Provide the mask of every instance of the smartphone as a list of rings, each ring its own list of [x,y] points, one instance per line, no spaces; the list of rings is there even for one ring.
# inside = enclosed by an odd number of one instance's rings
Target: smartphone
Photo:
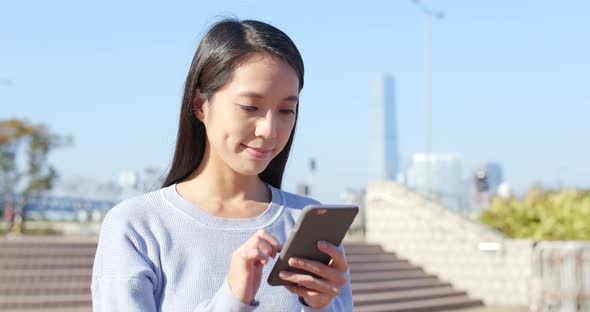
[[[294,283],[284,280],[279,277],[279,273],[283,270],[315,276],[317,276],[307,271],[291,267],[287,262],[291,257],[295,257],[318,261],[328,265],[331,259],[330,256],[318,249],[317,242],[321,240],[329,242],[335,246],[339,246],[358,212],[359,208],[355,205],[311,205],[305,207],[302,212],[280,254],[268,278],[268,283],[273,286],[290,285],[295,285]]]

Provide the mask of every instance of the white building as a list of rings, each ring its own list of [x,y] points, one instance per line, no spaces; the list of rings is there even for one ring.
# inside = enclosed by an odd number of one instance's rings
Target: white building
[[[405,176],[405,184],[412,189],[431,199],[437,200],[449,209],[459,212],[465,207],[464,186],[462,179],[462,160],[460,155],[451,153],[433,153],[427,154],[419,153],[413,155],[411,163],[407,169]]]

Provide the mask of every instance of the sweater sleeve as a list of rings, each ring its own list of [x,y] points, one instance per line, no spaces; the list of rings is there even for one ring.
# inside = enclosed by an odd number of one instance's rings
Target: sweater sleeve
[[[155,312],[159,310],[158,294],[162,279],[157,264],[150,259],[158,259],[157,252],[154,247],[145,236],[138,233],[136,226],[141,223],[123,211],[121,207],[115,207],[108,212],[103,222],[94,263],[91,287],[92,294],[93,312],[129,311],[138,312]],[[249,305],[238,300],[233,294],[226,279],[222,285],[211,299],[200,302],[192,308],[194,312],[224,311],[233,312],[247,312],[254,311],[258,305],[255,301]],[[183,300],[181,297],[175,300]]]
[[[159,283],[157,271],[147,255],[149,246],[146,241],[141,238],[133,227],[131,217],[122,212],[121,207],[116,206],[107,213],[102,225],[94,263],[91,288],[93,307],[93,312],[120,311],[132,311],[153,312],[157,311],[155,296]]]
[[[232,293],[226,278],[221,287],[212,299],[213,300],[207,300],[200,303],[199,304],[194,312],[211,312],[215,311],[240,312],[246,312],[255,311],[259,304],[255,301],[249,305],[242,302],[234,296],[236,295]]]
[[[153,312],[158,311],[155,294],[158,290],[160,278],[156,264],[147,256],[154,253],[154,249],[148,241],[138,233],[138,229],[134,226],[136,222],[123,204],[119,204],[109,211],[105,217],[102,224],[92,272],[92,307],[94,312],[119,311],[132,311]]]

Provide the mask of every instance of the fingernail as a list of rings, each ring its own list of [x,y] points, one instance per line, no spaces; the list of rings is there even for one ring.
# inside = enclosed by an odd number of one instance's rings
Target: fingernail
[[[324,249],[328,247],[327,243],[324,241],[318,241],[318,247],[320,248],[324,248]]]
[[[289,265],[294,266],[302,266],[304,265],[304,261],[298,258],[294,258],[294,257],[289,259]]]
[[[279,274],[280,279],[281,278],[285,278],[289,277],[289,273],[285,271],[281,271]]]

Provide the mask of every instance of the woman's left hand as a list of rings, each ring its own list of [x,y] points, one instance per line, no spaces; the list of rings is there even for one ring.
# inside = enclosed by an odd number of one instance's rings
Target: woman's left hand
[[[324,264],[316,261],[298,258],[290,258],[288,262],[291,267],[306,270],[320,277],[319,278],[310,275],[293,273],[293,272],[283,271],[278,275],[283,279],[298,284],[298,286],[284,286],[291,292],[303,298],[306,304],[313,308],[320,308],[329,304],[332,299],[340,294],[340,289],[346,285],[346,280],[345,275],[348,269],[347,264],[341,251],[335,246],[327,242],[319,241],[317,246],[321,251],[329,255],[333,259],[328,266]]]

